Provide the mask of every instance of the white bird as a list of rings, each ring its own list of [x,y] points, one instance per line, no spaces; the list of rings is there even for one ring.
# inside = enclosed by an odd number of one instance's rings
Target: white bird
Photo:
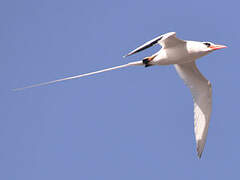
[[[194,103],[194,125],[195,137],[197,148],[197,154],[200,159],[205,145],[207,135],[211,112],[212,106],[212,99],[211,84],[200,72],[197,67],[195,63],[196,59],[206,55],[215,50],[225,48],[227,47],[223,45],[217,45],[213,43],[209,42],[187,41],[178,39],[175,32],[170,32],[159,36],[147,42],[141,46],[132,51],[123,57],[132,55],[152,46],[158,44],[162,46],[162,47],[158,52],[151,56],[147,57],[140,61],[131,62],[127,64],[122,65],[97,71],[89,73],[79,75],[56,80],[33,85],[22,88],[18,88],[13,90],[21,90],[34,87],[51,84],[58,82],[67,80],[74,79],[99,73],[113,70],[129,66],[144,66],[146,67],[156,65],[174,65],[179,75],[190,89],[193,97]]]

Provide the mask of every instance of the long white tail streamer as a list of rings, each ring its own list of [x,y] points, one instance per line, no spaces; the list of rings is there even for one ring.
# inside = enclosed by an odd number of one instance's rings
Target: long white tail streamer
[[[14,91],[19,91],[30,88],[36,87],[43,86],[56,83],[59,82],[68,80],[80,78],[86,76],[88,76],[104,72],[113,70],[122,68],[127,67],[133,65],[142,65],[142,61],[138,61],[134,62],[122,65],[109,68],[108,68],[101,70],[93,72],[83,74],[70,77],[68,77],[64,78],[42,83],[32,85],[21,88],[18,88],[12,90]]]

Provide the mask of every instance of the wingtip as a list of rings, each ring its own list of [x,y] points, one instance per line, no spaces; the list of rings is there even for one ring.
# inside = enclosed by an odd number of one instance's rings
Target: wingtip
[[[200,139],[202,140],[197,140],[197,149],[196,147],[198,158],[201,159],[203,151],[204,151],[205,141],[206,140]]]
[[[199,159],[201,159],[203,150],[202,147],[201,149],[198,143],[197,148],[197,155]]]
[[[199,152],[196,154],[198,155],[198,159],[201,159],[202,154],[203,153]]]

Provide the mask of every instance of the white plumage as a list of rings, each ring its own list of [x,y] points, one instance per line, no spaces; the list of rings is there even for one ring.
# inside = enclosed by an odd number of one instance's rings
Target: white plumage
[[[22,88],[18,88],[13,90],[21,90],[34,87],[51,84],[58,82],[67,80],[74,79],[99,73],[113,70],[129,66],[144,66],[146,67],[156,65],[174,65],[179,75],[190,89],[193,97],[194,103],[194,129],[197,148],[198,157],[200,158],[202,154],[205,145],[211,113],[212,105],[212,98],[211,85],[209,81],[201,74],[197,67],[195,63],[196,59],[208,54],[213,51],[219,49],[227,47],[223,45],[217,45],[210,42],[187,41],[178,39],[175,32],[170,32],[157,37],[147,42],[124,56],[125,57],[132,55],[152,46],[158,44],[163,47],[158,52],[151,56],[147,57],[140,61],[133,62],[123,65],[105,69],[93,72],[75,76],[42,83],[29,86]]]
[[[194,126],[195,136],[197,147],[197,153],[200,158],[203,151],[206,140],[208,129],[210,118],[212,106],[212,98],[211,85],[209,81],[200,73],[196,66],[195,62],[189,62],[191,63],[181,64],[176,64],[175,67],[179,75],[190,89],[193,97],[194,103]]]

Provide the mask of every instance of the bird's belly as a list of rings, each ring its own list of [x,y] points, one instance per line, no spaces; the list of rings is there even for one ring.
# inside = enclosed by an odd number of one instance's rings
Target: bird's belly
[[[181,64],[189,62],[194,61],[194,59],[186,57],[182,57],[184,58],[166,58],[157,60],[157,59],[153,62],[154,64],[159,65],[168,65],[177,64]]]
[[[179,64],[190,62],[195,60],[195,59],[191,57],[186,55],[187,56],[171,56],[158,58],[156,57],[153,61],[154,64],[159,65],[164,65]]]
[[[190,62],[196,60],[197,56],[196,58],[192,53],[191,55],[188,51],[181,48],[176,48],[172,49],[168,49],[167,51],[163,51],[161,52],[154,58],[152,63],[156,65],[163,65],[180,64]]]

